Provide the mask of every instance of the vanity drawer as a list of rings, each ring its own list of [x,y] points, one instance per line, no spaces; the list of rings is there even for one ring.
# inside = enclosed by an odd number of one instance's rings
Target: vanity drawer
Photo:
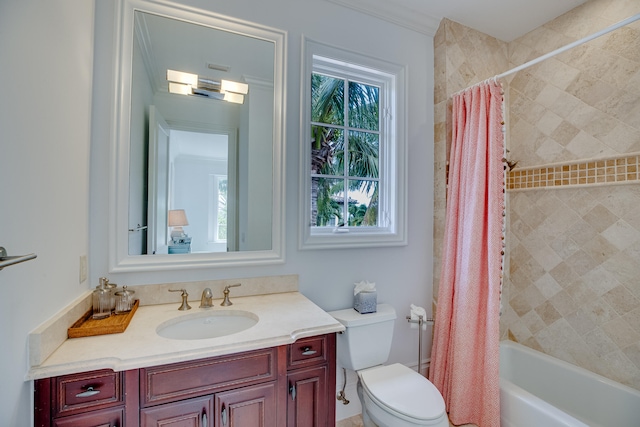
[[[278,379],[277,348],[269,348],[249,352],[153,367],[140,370],[140,402],[143,407],[207,394]]]
[[[301,339],[288,346],[288,358],[287,365],[288,369],[312,365],[324,364],[327,360],[329,340],[329,335],[322,335]]]
[[[122,372],[114,372],[110,370],[101,370],[61,376],[54,378],[54,416],[67,415],[82,412],[86,410],[94,410],[100,407],[107,407],[120,404],[124,402]]]
[[[123,426],[123,421],[125,418],[124,411],[125,413],[124,407],[120,406],[121,407],[110,408],[98,410],[66,417],[55,418],[51,427],[81,427],[94,426],[98,427]]]

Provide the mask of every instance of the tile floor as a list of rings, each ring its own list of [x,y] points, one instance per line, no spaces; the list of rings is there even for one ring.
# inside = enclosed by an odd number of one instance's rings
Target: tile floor
[[[360,415],[356,415],[356,416],[341,420],[336,423],[336,427],[363,427],[363,423],[362,419]]]

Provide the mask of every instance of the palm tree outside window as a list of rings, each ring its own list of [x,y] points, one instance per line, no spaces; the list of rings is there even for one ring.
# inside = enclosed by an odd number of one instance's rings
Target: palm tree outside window
[[[312,101],[311,114],[311,172],[312,176],[311,203],[311,224],[317,226],[345,226],[350,227],[377,226],[378,220],[379,138],[379,87],[314,73],[311,80],[311,97]]]

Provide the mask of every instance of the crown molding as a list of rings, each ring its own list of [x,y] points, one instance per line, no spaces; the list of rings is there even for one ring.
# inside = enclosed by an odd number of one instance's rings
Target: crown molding
[[[371,0],[326,0],[332,3],[347,7],[362,13],[367,14],[392,23],[426,35],[433,37],[438,29],[440,19],[422,12],[411,9],[394,1],[384,0],[375,1]]]

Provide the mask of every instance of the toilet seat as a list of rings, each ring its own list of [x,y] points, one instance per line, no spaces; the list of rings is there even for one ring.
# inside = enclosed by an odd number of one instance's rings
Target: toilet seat
[[[443,398],[437,388],[423,376],[402,364],[397,363],[391,365],[369,368],[358,372],[364,391],[379,405],[386,411],[406,420],[418,424],[429,425],[443,417],[445,413],[445,406]]]

